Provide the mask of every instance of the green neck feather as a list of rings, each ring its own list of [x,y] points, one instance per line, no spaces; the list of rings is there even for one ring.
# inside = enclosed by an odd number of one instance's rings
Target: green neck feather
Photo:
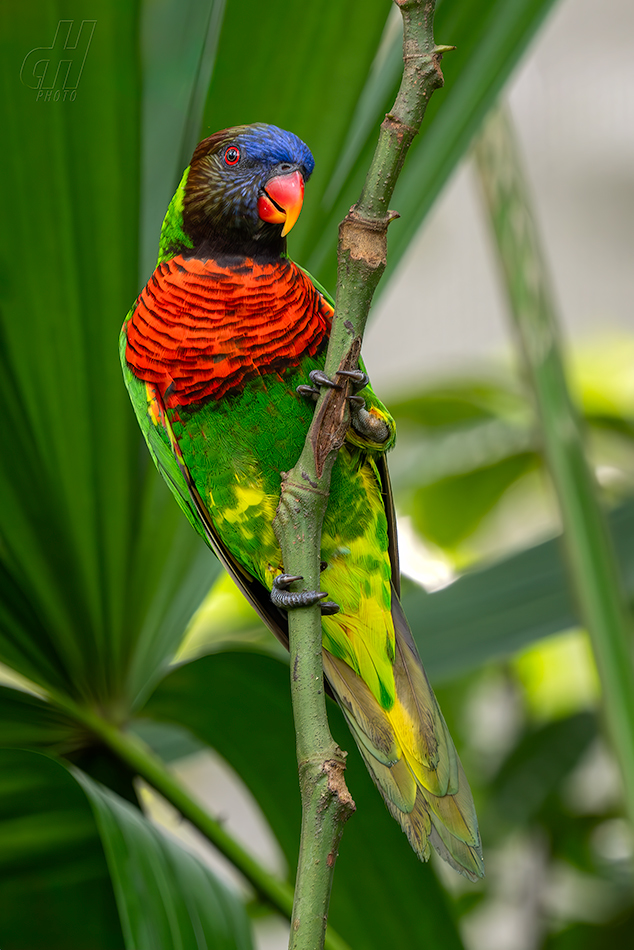
[[[183,175],[179,185],[170,203],[164,219],[161,231],[157,265],[172,258],[183,245],[192,248],[193,244],[183,230],[183,213],[184,195],[190,169],[188,165]]]

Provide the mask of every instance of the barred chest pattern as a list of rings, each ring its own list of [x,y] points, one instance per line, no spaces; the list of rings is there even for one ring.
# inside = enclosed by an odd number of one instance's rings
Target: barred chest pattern
[[[305,274],[289,259],[262,264],[247,258],[240,265],[224,266],[212,259],[186,258],[180,255],[159,265],[140,295],[128,325],[126,358],[136,377],[156,385],[170,408],[189,405],[210,399],[218,400],[227,393],[238,390],[252,377],[296,366],[305,355],[313,355],[327,342],[333,311]]]

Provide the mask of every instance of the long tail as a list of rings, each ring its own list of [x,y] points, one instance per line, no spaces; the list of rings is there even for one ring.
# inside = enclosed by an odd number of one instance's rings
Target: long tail
[[[395,592],[393,591],[392,610],[395,632],[395,653],[394,668],[396,699],[389,711],[382,708],[363,681],[347,664],[324,650],[324,670],[368,768],[392,815],[399,822],[415,852],[425,861],[429,858],[431,844],[452,867],[474,881],[484,875],[482,851],[475,810],[470,789],[452,740],[424,670],[405,617]]]

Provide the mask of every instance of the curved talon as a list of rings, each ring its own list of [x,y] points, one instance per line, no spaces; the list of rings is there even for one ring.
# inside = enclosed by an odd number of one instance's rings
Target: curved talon
[[[320,606],[321,611],[322,615],[334,615],[340,611],[340,606],[336,602],[332,601],[324,601]]]
[[[317,398],[320,394],[320,387],[327,387],[339,390],[341,387],[327,376],[322,370],[314,370],[309,373],[309,378],[313,386],[302,384],[296,387],[296,392],[303,396]]]
[[[319,386],[324,386],[336,389],[342,388],[322,371],[317,369],[310,372],[309,374],[309,378],[314,385]]]
[[[313,591],[290,592],[287,588],[296,581],[302,580],[303,576],[282,574],[275,577],[273,581],[273,588],[270,595],[271,600],[275,606],[286,610],[315,605],[329,595],[325,592]],[[322,612],[329,613],[336,613],[340,607],[332,602],[326,602],[322,605]],[[333,606],[337,609],[332,610]]]
[[[338,370],[336,375],[347,377],[352,381],[354,391],[360,390],[366,387],[369,382],[368,374],[358,369],[356,370]]]
[[[296,387],[296,391],[299,395],[307,397],[313,397],[314,399],[318,398],[319,394],[319,389],[305,384],[301,384]]]
[[[316,591],[309,591],[291,592],[274,588],[271,592],[270,598],[273,604],[282,609],[287,610],[304,607],[311,606],[317,603],[327,597],[327,593]]]
[[[337,389],[342,388],[322,371],[317,369],[310,372],[309,376],[312,386],[302,384],[296,387],[296,393],[306,397],[318,397],[322,386]],[[353,394],[348,397],[352,407],[360,409],[365,408],[365,402],[362,397],[358,397],[354,394],[368,385],[369,377],[365,372],[358,370],[338,370],[336,374],[350,379],[353,385]]]
[[[283,573],[276,576],[273,580],[273,586],[279,590],[287,590],[291,584],[297,581],[303,580],[303,575],[292,575]]]

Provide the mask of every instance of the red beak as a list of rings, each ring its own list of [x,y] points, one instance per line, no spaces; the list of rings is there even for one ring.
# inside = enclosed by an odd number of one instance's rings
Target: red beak
[[[267,182],[263,193],[258,200],[258,214],[263,221],[270,223],[284,223],[281,236],[286,236],[297,221],[303,204],[304,186],[304,181],[300,172],[296,170],[292,174],[278,175]]]

